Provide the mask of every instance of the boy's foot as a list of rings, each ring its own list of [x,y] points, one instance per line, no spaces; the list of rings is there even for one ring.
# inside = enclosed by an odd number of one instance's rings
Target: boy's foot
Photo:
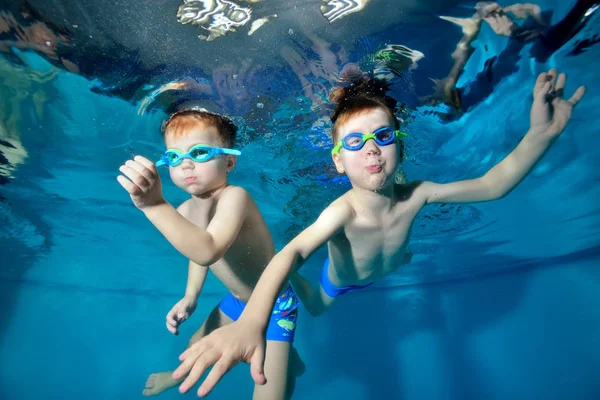
[[[149,377],[146,383],[145,388],[142,393],[145,396],[151,396],[158,395],[171,388],[175,387],[179,382],[179,381],[172,378],[172,371],[170,372],[163,372],[152,374]]]

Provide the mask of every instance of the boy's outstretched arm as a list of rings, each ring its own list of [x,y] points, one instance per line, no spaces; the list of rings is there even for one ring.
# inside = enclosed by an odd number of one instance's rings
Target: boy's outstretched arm
[[[208,367],[215,365],[197,392],[199,396],[206,396],[224,375],[241,360],[251,364],[251,375],[258,385],[266,382],[263,372],[265,352],[265,333],[275,301],[282,287],[294,270],[295,265],[299,267],[310,254],[327,241],[352,217],[352,209],[341,198],[328,207],[313,224],[302,232],[274,257],[266,268],[253,291],[248,303],[240,317],[237,321],[216,330],[191,346],[180,357],[182,363],[173,374],[174,379],[179,379],[190,373],[180,387],[180,392],[185,393],[197,382]]]
[[[418,188],[424,195],[427,203],[439,202],[446,203],[478,202],[498,199],[506,195],[522,181],[562,132],[570,119],[573,107],[580,101],[585,92],[585,88],[581,85],[569,100],[563,99],[566,76],[562,74],[557,76],[557,70],[553,69],[547,73],[543,73],[538,76],[533,92],[534,99],[530,115],[531,124],[530,129],[516,148],[505,158],[491,169],[482,177],[476,179],[461,181],[445,184],[437,184],[430,182],[425,182]]]
[[[211,222],[206,230],[199,227],[188,220],[163,198],[160,178],[154,164],[150,160],[137,155],[133,160],[129,160],[119,168],[123,174],[117,178],[119,182],[128,192],[136,207],[143,211],[151,222],[180,253],[197,264],[208,266],[220,259],[236,238],[246,215],[246,211],[250,201],[250,197],[244,189],[237,187],[230,187],[223,193]]]

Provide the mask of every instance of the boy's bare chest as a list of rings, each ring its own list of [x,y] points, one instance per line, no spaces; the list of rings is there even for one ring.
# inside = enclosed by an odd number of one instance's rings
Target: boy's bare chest
[[[416,213],[411,212],[405,208],[376,216],[368,215],[359,215],[352,224],[345,228],[345,236],[357,261],[362,260],[368,262],[375,259],[396,264],[405,256],[407,244],[409,240],[411,227]]]
[[[409,233],[411,222],[402,220],[400,221],[387,221],[384,223],[362,223],[360,222],[353,224],[345,230],[346,237],[351,244],[353,248],[371,248],[374,250],[380,249],[390,251],[401,247]]]

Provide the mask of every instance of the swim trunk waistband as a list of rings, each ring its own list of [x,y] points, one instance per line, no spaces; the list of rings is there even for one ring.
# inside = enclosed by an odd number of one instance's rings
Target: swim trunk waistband
[[[328,296],[332,298],[336,298],[346,293],[347,293],[363,289],[373,284],[373,282],[365,285],[352,285],[341,287],[334,285],[330,280],[328,274],[328,269],[330,261],[328,257],[325,262],[322,270],[320,282],[323,289]]]

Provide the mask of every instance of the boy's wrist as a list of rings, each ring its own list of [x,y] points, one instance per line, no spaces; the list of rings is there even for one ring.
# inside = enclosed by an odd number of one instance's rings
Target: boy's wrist
[[[526,135],[526,137],[528,137],[532,139],[543,141],[550,141],[553,137],[553,135],[551,131],[549,126],[531,126],[529,130]]]
[[[259,316],[251,312],[247,312],[243,311],[238,320],[239,322],[253,327],[261,330],[265,330],[268,324],[268,318],[266,322],[261,321],[264,319]]]
[[[157,212],[161,212],[161,209],[165,208],[163,207],[167,205],[168,205],[167,201],[163,198],[162,197],[159,201],[152,205],[147,206],[141,209],[146,215],[153,214]]]
[[[186,291],[185,295],[184,293],[184,298],[188,298],[193,300],[195,301],[197,300],[199,296],[199,292],[192,292]]]

